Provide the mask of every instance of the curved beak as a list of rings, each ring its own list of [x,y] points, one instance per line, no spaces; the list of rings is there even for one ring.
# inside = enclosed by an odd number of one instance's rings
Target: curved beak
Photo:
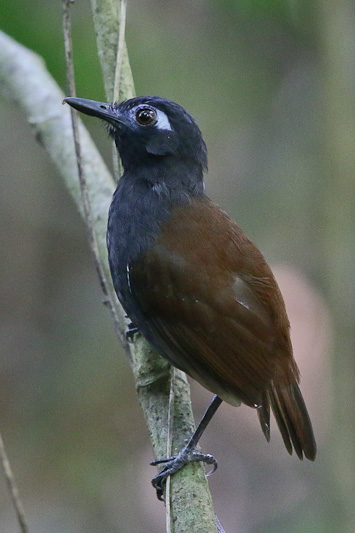
[[[63,100],[63,104],[65,102],[75,109],[85,114],[92,116],[97,117],[116,126],[123,123],[122,119],[113,109],[112,104],[104,103],[91,100],[73,97],[68,97]]]

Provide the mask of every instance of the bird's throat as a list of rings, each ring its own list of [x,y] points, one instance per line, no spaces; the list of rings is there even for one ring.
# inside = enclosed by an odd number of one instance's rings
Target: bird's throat
[[[198,175],[195,169],[186,173],[186,169],[180,168],[173,173],[171,168],[160,165],[141,172],[133,172],[127,171],[120,179],[111,204],[109,215],[107,238],[108,244],[111,251],[109,258],[113,276],[124,268],[152,246],[153,246],[159,236],[162,224],[168,220],[173,209],[182,205],[187,205],[196,197],[204,196],[204,189],[202,172]]]

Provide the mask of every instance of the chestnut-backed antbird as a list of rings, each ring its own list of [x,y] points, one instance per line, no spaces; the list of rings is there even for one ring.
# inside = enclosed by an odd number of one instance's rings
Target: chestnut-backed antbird
[[[311,423],[299,387],[299,370],[293,357],[288,320],[283,299],[276,281],[262,254],[227,214],[211,201],[204,192],[203,174],[207,167],[207,150],[200,131],[195,121],[180,105],[159,97],[137,97],[118,104],[108,104],[77,98],[66,98],[66,102],[79,111],[103,119],[116,144],[124,170],[113,197],[109,213],[107,240],[110,268],[116,293],[129,318],[153,347],[173,365],[187,373],[215,395],[205,417],[187,445],[178,456],[155,462],[167,462],[165,469],[153,479],[153,484],[160,492],[163,480],[190,460],[202,460],[214,464],[214,458],[197,453],[194,449],[205,427],[222,400],[235,406],[243,403],[257,410],[262,430],[269,442],[271,406],[287,450],[291,454],[293,448],[299,458],[315,459],[316,446]]]

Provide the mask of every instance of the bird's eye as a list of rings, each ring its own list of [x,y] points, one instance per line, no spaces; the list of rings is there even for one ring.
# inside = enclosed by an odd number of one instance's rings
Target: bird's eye
[[[155,110],[147,107],[148,108],[143,108],[139,109],[136,113],[136,119],[139,124],[143,126],[147,126],[155,122],[156,120],[157,114]]]

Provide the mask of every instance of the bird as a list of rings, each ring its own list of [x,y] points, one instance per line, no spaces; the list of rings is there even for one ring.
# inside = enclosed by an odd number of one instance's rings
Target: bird
[[[256,410],[263,434],[270,441],[270,410],[272,410],[287,451],[314,461],[316,454],[316,444],[311,422],[299,387],[300,375],[293,353],[290,337],[290,326],[283,298],[274,276],[263,255],[234,221],[208,197],[205,191],[204,174],[207,170],[207,148],[197,123],[183,107],[165,98],[144,96],[112,104],[68,96],[64,101],[80,112],[102,119],[115,143],[123,166],[123,174],[118,182],[109,211],[107,231],[107,244],[110,269],[116,294],[133,326],[130,332],[138,330],[158,353],[214,394],[212,401],[195,433],[178,455],[153,462],[166,465],[151,482],[162,500],[165,480],[191,460],[203,461],[216,467],[214,456],[198,453],[196,446],[209,421],[223,401],[234,406],[244,404]]]

